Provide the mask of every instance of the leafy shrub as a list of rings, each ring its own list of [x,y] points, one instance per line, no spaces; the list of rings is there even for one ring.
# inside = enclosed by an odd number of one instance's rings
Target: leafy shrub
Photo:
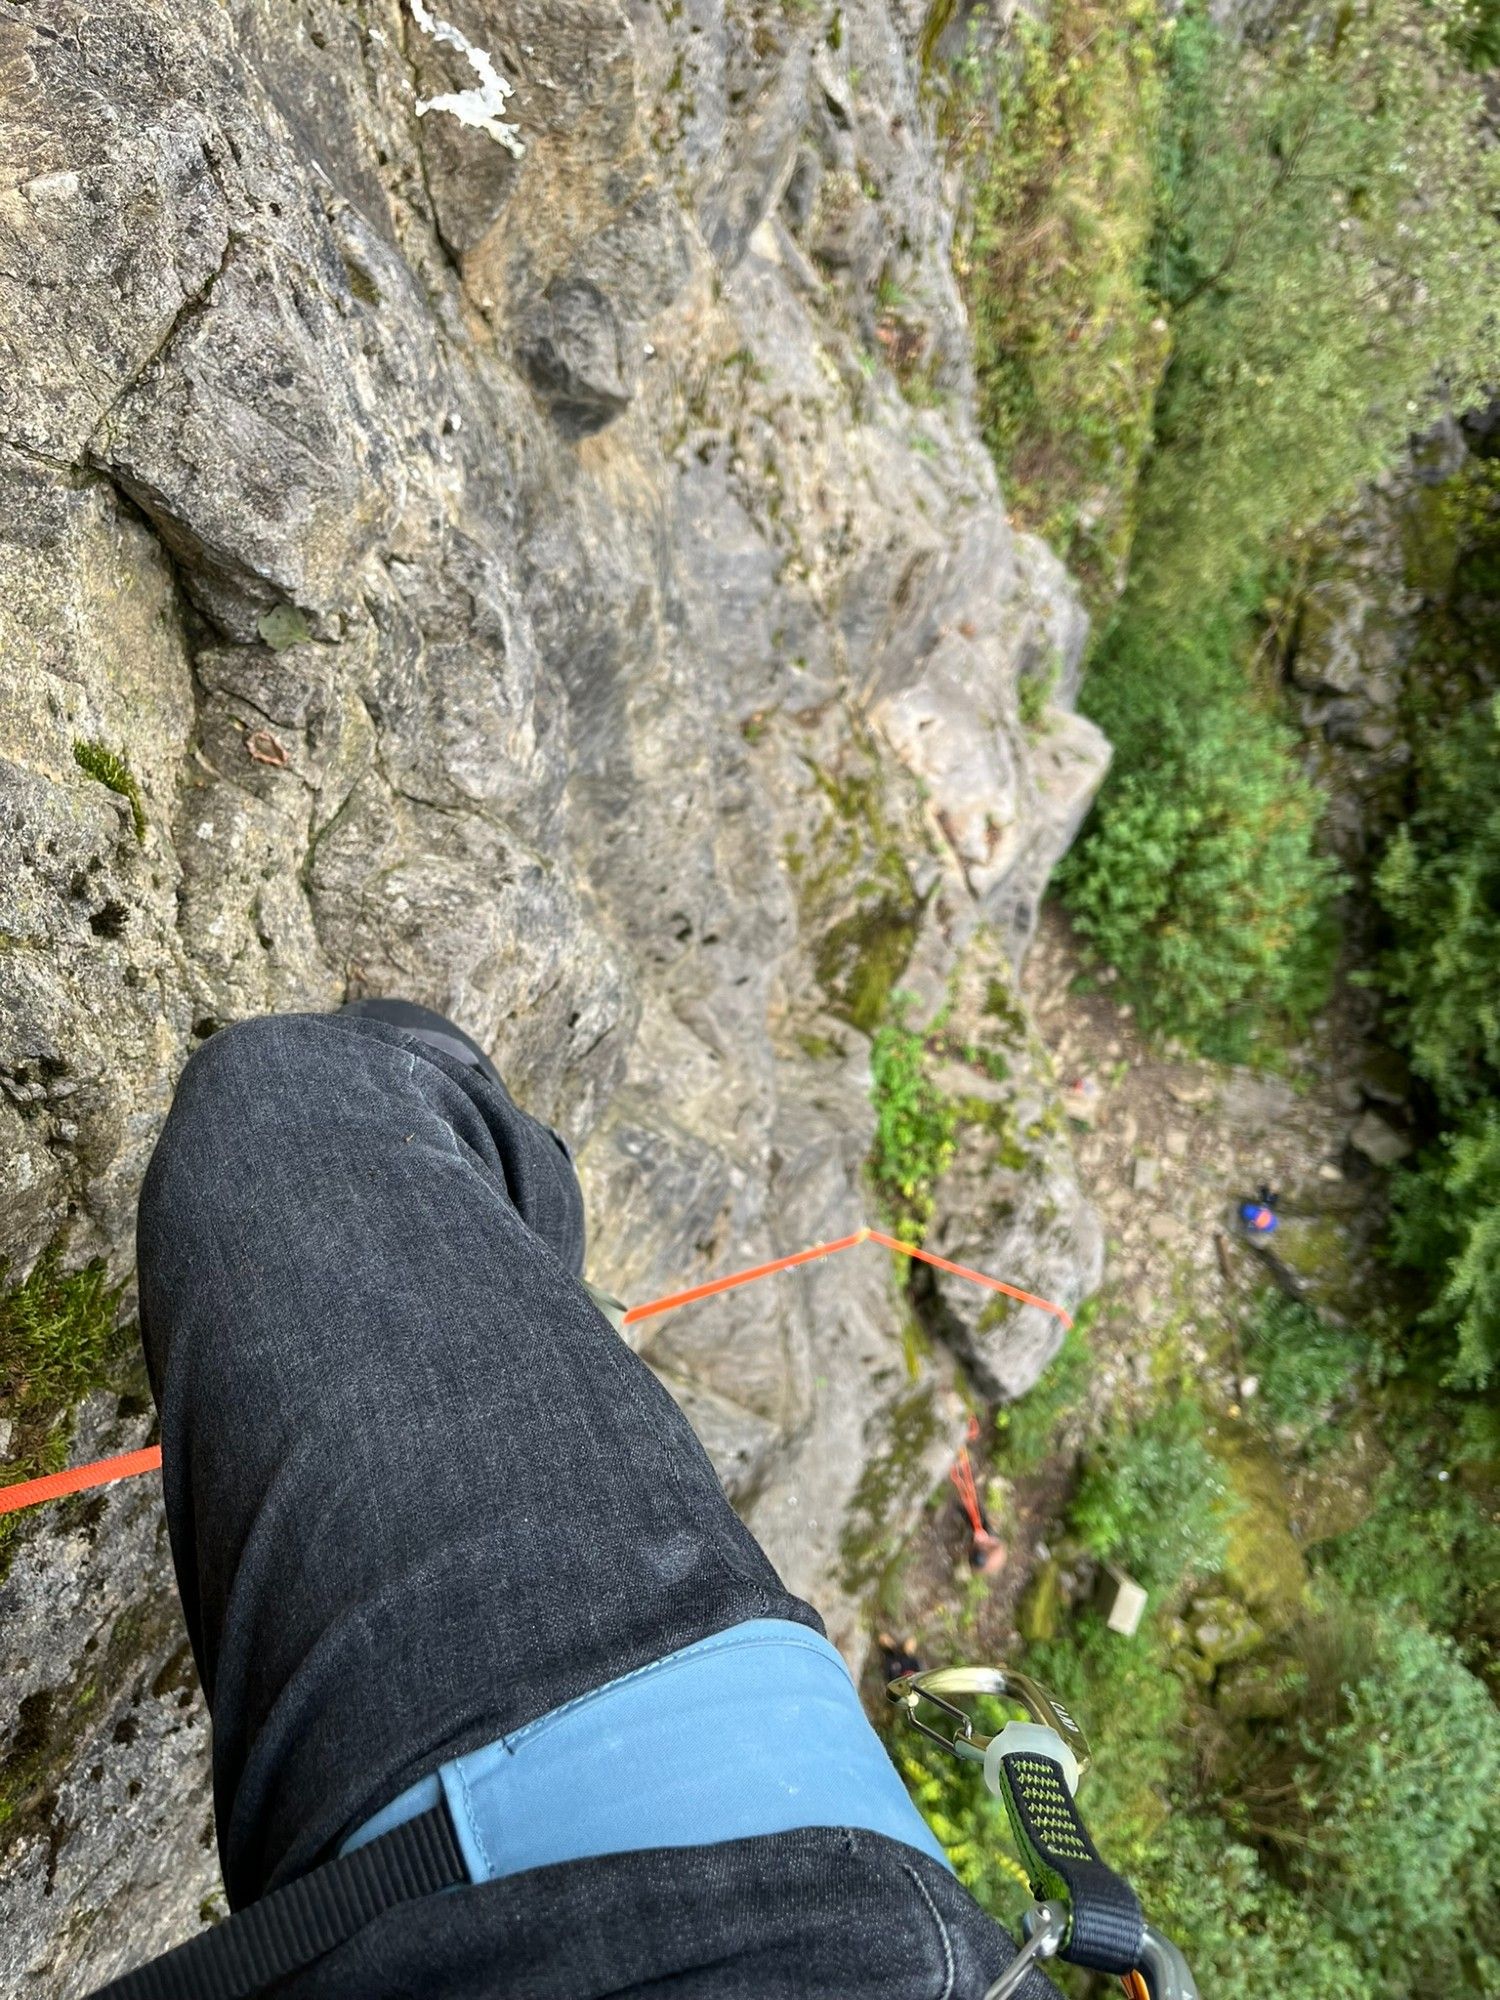
[[[1187,1574],[1210,1575],[1222,1566],[1227,1547],[1225,1523],[1230,1499],[1218,1462],[1204,1440],[1202,1411],[1185,1395],[1153,1411],[1132,1429],[1116,1429],[1087,1460],[1070,1515],[1071,1525],[1093,1555],[1115,1559],[1143,1583],[1162,1591],[1173,1591]]]
[[[877,1123],[869,1169],[886,1217],[894,1233],[919,1241],[932,1214],[932,1188],[953,1158],[956,1123],[956,1110],[928,1079],[924,1038],[904,1026],[904,1008],[897,996],[896,1019],[876,1031],[871,1046],[872,1095]]]
[[[1023,1665],[1062,1697],[1090,1735],[1097,1760],[1079,1802],[1102,1855],[1134,1883],[1151,1918],[1182,1944],[1205,1993],[1255,1989],[1319,2000],[1440,2000],[1490,1991],[1498,1949],[1496,1773],[1500,1773],[1500,1716],[1447,1641],[1388,1611],[1371,1619],[1337,1599],[1290,1637],[1301,1686],[1296,1711],[1284,1721],[1255,1720],[1237,1752],[1204,1758],[1205,1746],[1220,1744],[1226,1724],[1208,1719],[1173,1667],[1159,1624],[1127,1642],[1095,1620],[1080,1620],[1065,1639],[1026,1648]],[[1421,1933],[1431,1950],[1411,1954],[1410,1939]],[[967,1829],[980,1842],[993,1836],[970,1823]]]
[[[1254,1409],[1275,1428],[1292,1430],[1302,1443],[1325,1428],[1330,1409],[1350,1394],[1366,1357],[1366,1343],[1356,1334],[1327,1322],[1312,1306],[1291,1299],[1272,1289],[1259,1296],[1253,1318],[1245,1336],[1247,1359],[1260,1378]]]
[[[1093,1365],[1087,1330],[1090,1309],[1084,1308],[1068,1331],[1060,1349],[1034,1387],[1016,1402],[1001,1407],[994,1420],[1001,1454],[1007,1471],[1024,1474],[1036,1470],[1050,1454],[1061,1421],[1080,1409]]]
[[[1135,1884],[1153,1921],[1184,1948],[1202,1994],[1256,1993],[1296,1995],[1298,2000],[1378,2000],[1378,1992],[1351,1947],[1339,1935],[1317,1902],[1302,1899],[1275,1879],[1254,1849],[1229,1837],[1217,1818],[1179,1811],[1167,1821]]]
[[[1400,1618],[1362,1619],[1352,1605],[1339,1604],[1297,1636],[1304,1688],[1297,1714],[1284,1723],[1257,1721],[1243,1771],[1205,1783],[1198,1768],[1204,1725],[1151,1629],[1126,1642],[1089,1620],[1062,1641],[1027,1648],[1023,1665],[1062,1697],[1089,1733],[1097,1759],[1079,1801],[1100,1853],[1134,1883],[1151,1918],[1183,1946],[1204,1994],[1240,1990],[1295,1994],[1308,2000],[1388,2000],[1407,1993],[1428,2000],[1485,1992],[1496,1949],[1496,1783],[1500,1717],[1447,1642]],[[1431,1952],[1411,1954],[1410,1938],[1419,1932],[1432,1940]],[[1425,1850],[1414,1866],[1406,1858],[1415,1843]]]
[[[921,1814],[949,1857],[959,1880],[985,1909],[1000,1920],[1014,1923],[1033,1899],[1013,1843],[1003,1804],[988,1791],[977,1765],[962,1764],[903,1725],[895,1727],[890,1741],[891,1756]]]
[[[1091,586],[1113,589],[1129,542],[1133,488],[1149,438],[1152,405],[1166,355],[1166,329],[1145,281],[1154,213],[1153,165],[1160,100],[1158,11],[1148,0],[1060,0],[1040,19],[1018,17],[1019,59],[971,77],[956,123],[969,168],[971,217],[956,258],[970,308],[983,429],[1018,515],[1046,536]]]
[[[1326,1910],[1337,1931],[1381,1989],[1392,1993],[1465,1991],[1464,1956],[1496,1939],[1500,1892],[1500,1713],[1448,1640],[1388,1613],[1364,1629],[1365,1661],[1334,1676],[1311,1677],[1296,1716],[1267,1728],[1266,1760],[1232,1803],[1257,1841],[1280,1857],[1294,1883]],[[1348,1659],[1347,1636],[1358,1615],[1345,1604],[1331,1614],[1346,1644],[1332,1649],[1330,1659]],[[1432,1941],[1423,1966],[1414,1965],[1409,1945],[1419,1930]]]
[[[1159,1850],[1164,1823],[1185,1768],[1189,1748],[1186,1691],[1168,1665],[1161,1639],[1149,1624],[1132,1640],[1109,1632],[1098,1618],[1080,1620],[1066,1638],[1028,1646],[1022,1664],[1061,1698],[1081,1723],[1097,1757],[1080,1798],[1085,1820],[1105,1860],[1134,1881]]]
[[[1294,739],[1253,696],[1234,653],[1234,620],[1224,615],[1176,638],[1163,638],[1128,602],[1085,687],[1084,705],[1116,743],[1116,769],[1101,793],[1087,838],[1066,859],[1059,874],[1063,895],[1078,928],[1122,973],[1145,1026],[1180,1035],[1221,1059],[1243,1059],[1277,1015],[1299,1021],[1320,1004],[1331,959],[1328,913],[1338,871],[1314,849],[1323,800],[1294,763]]]
[[[1231,1836],[1211,1804],[1195,1796],[1195,1726],[1184,1687],[1171,1668],[1164,1647],[1150,1628],[1128,1641],[1090,1620],[1065,1641],[1027,1649],[1024,1666],[1063,1697],[1088,1734],[1097,1759],[1080,1795],[1080,1807],[1102,1856],[1134,1884],[1150,1919],[1183,1947],[1204,1995],[1239,1991],[1295,1994],[1298,2000],[1377,2000],[1352,1951],[1336,1937],[1323,1911],[1277,1882],[1256,1850]]]
[[[1356,0],[1321,14],[1308,9],[1278,35],[1239,39],[1191,9],[1174,32],[1153,279],[1172,317],[1173,357],[1156,410],[1156,445],[1141,492],[1142,585],[1179,618],[1261,567],[1275,538],[1313,523],[1396,456],[1427,416],[1480,392],[1490,369],[1490,325],[1500,291],[1499,162],[1484,139],[1483,93],[1452,44],[1467,11],[1461,0]]]
[[[1435,1436],[1407,1414],[1394,1459],[1379,1478],[1371,1511],[1356,1527],[1316,1551],[1317,1566],[1338,1580],[1351,1602],[1403,1610],[1458,1641],[1468,1663],[1477,1670],[1500,1662],[1500,1518],[1464,1482],[1462,1431],[1440,1421]]]

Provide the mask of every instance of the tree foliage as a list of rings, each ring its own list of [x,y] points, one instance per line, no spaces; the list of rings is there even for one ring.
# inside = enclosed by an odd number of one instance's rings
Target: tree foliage
[[[1473,400],[1488,376],[1493,315],[1500,296],[1500,168],[1485,135],[1482,91],[1454,46],[1467,12],[1452,0],[1350,0],[1335,9],[1303,11],[1276,37],[1235,41],[1193,9],[1178,24],[1163,148],[1154,278],[1173,325],[1173,356],[1156,412],[1156,445],[1142,493],[1141,547],[1147,587],[1177,609],[1234,588],[1285,532],[1309,526],[1395,457],[1411,433],[1448,405]]]
[[[1352,0],[1333,11],[1300,13],[1276,36],[1236,40],[1191,8],[1174,28],[1159,134],[1158,207],[1149,277],[1173,344],[1140,485],[1130,588],[1097,651],[1085,704],[1116,740],[1116,766],[1062,886],[1084,932],[1127,976],[1144,1018],[1220,1056],[1244,1056],[1258,1035],[1318,1003],[1334,876],[1315,856],[1319,797],[1301,775],[1270,695],[1249,670],[1251,624],[1232,612],[1288,535],[1309,526],[1401,451],[1413,427],[1483,381],[1500,287],[1500,151],[1483,140],[1483,98],[1462,57],[1472,12],[1445,0]]]
[[[1437,1293],[1428,1317],[1452,1332],[1451,1377],[1460,1384],[1483,1385],[1500,1365],[1500,944],[1500,697],[1489,697],[1428,731],[1420,757],[1415,808],[1390,844],[1377,876],[1377,893],[1392,926],[1392,944],[1380,963],[1380,979],[1391,1003],[1389,1019],[1417,1074],[1430,1088],[1447,1127],[1414,1169],[1401,1175],[1396,1194],[1395,1250],[1404,1261],[1436,1275]]]
[[[1268,1025],[1304,1018],[1323,997],[1329,953],[1327,913],[1338,871],[1315,850],[1322,798],[1295,766],[1291,732],[1253,695],[1234,651],[1237,623],[1230,613],[1203,620],[1188,632],[1163,634],[1130,603],[1100,651],[1084,703],[1115,741],[1118,773],[1100,797],[1090,835],[1066,860],[1059,878],[1079,930],[1123,973],[1146,1026],[1189,1038],[1205,1053],[1242,1060]]]
[[[1013,63],[971,57],[964,70],[959,124],[970,183],[969,216],[957,256],[971,313],[981,420],[986,441],[1005,470],[1007,497],[1019,516],[1054,544],[1090,591],[1114,591],[1132,532],[1130,498],[1151,433],[1151,412],[1167,354],[1166,328],[1145,279],[1155,218],[1155,136],[1161,107],[1160,14],[1153,0],[1057,0],[1045,10],[1016,17],[1019,50]]]
[[[1381,983],[1395,1004],[1402,1040],[1416,1072],[1431,1086],[1443,1108],[1456,1115],[1500,1089],[1500,697],[1490,697],[1432,736],[1423,761],[1416,808],[1391,841],[1378,873],[1377,892],[1394,929],[1394,943],[1381,962]]]

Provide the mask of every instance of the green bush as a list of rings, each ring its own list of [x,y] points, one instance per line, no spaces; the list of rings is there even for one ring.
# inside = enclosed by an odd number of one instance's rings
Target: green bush
[[[1161,93],[1158,60],[1161,18],[1153,0],[1060,0],[1040,17],[1017,17],[1018,56],[989,65],[971,57],[951,120],[968,169],[971,214],[955,257],[970,310],[982,425],[1017,517],[1052,541],[1092,594],[1113,592],[1129,544],[1135,483],[1150,438],[1151,410],[1167,352],[1166,328],[1145,280],[1154,221],[1154,159]]]
[[[1294,1431],[1302,1444],[1325,1432],[1330,1411],[1351,1394],[1368,1352],[1363,1338],[1324,1319],[1314,1308],[1271,1289],[1261,1294],[1244,1336],[1247,1362],[1259,1377],[1259,1390],[1253,1406],[1256,1415],[1276,1429]]]
[[[1132,1881],[1147,1870],[1160,1847],[1164,1824],[1187,1767],[1190,1749],[1186,1691],[1169,1666],[1157,1629],[1149,1624],[1131,1640],[1110,1632],[1099,1618],[1080,1619],[1064,1639],[1027,1646],[1022,1664],[1064,1702],[1081,1723],[1096,1757],[1080,1800],[1086,1822],[1104,1858]]]
[[[1059,1694],[1083,1723],[1095,1753],[1095,1764],[1080,1794],[1080,1807],[1101,1854],[1135,1886],[1148,1916],[1183,1948],[1204,1995],[1250,1992],[1296,1995],[1298,2000],[1378,2000],[1352,1951],[1337,1937],[1317,1902],[1294,1895],[1268,1871],[1260,1854],[1230,1834],[1209,1800],[1197,1797],[1195,1742],[1199,1734],[1183,1683],[1173,1673],[1163,1645],[1150,1629],[1127,1641],[1092,1621],[1080,1624],[1066,1642],[1028,1648],[1023,1665]]]
[[[1495,1941],[1500,1900],[1500,1716],[1482,1684],[1466,1670],[1450,1642],[1403,1618],[1385,1615],[1368,1628],[1368,1662],[1336,1689],[1311,1688],[1296,1718],[1275,1727],[1274,1753],[1245,1799],[1254,1836],[1281,1859],[1294,1884],[1323,1907],[1368,1972],[1390,1993],[1469,1991],[1463,1960]],[[1414,1963],[1410,1940],[1420,1932],[1429,1943],[1422,1963]],[[1346,1605],[1335,1613],[1345,1624],[1356,1614]]]
[[[1203,1995],[1236,1993],[1296,1996],[1296,2000],[1382,2000],[1353,1949],[1340,1937],[1318,1902],[1298,1897],[1274,1877],[1253,1848],[1230,1838],[1218,1818],[1179,1810],[1165,1824],[1136,1882],[1152,1920],[1184,1948]]]
[[[1427,1318],[1452,1336],[1447,1371],[1456,1384],[1483,1385],[1500,1362],[1500,1111],[1500,876],[1500,697],[1490,697],[1464,710],[1455,721],[1433,720],[1421,743],[1413,812],[1391,841],[1376,877],[1377,895],[1391,926],[1392,942],[1380,961],[1379,979],[1388,999],[1391,1028],[1449,1127],[1415,1165],[1396,1178],[1393,1246],[1399,1259],[1428,1273],[1437,1292]]]
[[[1403,1610],[1458,1641],[1466,1660],[1476,1671],[1500,1666],[1500,1521],[1492,1496],[1481,1498],[1486,1468],[1478,1468],[1477,1493],[1467,1483],[1462,1425],[1450,1423],[1451,1411],[1439,1410],[1435,1428],[1405,1412],[1394,1458],[1378,1479],[1371,1511],[1356,1527],[1315,1550],[1316,1566],[1339,1581],[1351,1602]]]
[[[1338,871],[1314,848],[1323,800],[1295,763],[1293,736],[1254,697],[1235,654],[1235,621],[1227,613],[1178,637],[1162,637],[1129,599],[1086,684],[1084,705],[1116,744],[1116,768],[1100,796],[1087,837],[1065,860],[1058,879],[1077,928],[1121,971],[1144,1024],[1155,1032],[1177,1034],[1223,1060],[1243,1060],[1278,1017],[1301,1022],[1324,997],[1331,958],[1329,909]]]
[[[962,1764],[903,1725],[895,1726],[890,1742],[891,1755],[916,1805],[947,1854],[962,1885],[998,1920],[1014,1923],[1033,1899],[1017,1856],[1003,1805],[990,1793],[976,1764]]]
[[[927,1076],[925,1038],[905,1027],[903,996],[895,996],[896,1019],[876,1031],[871,1046],[872,1097],[876,1113],[876,1132],[869,1167],[884,1216],[894,1233],[919,1242],[932,1213],[932,1188],[953,1157],[957,1112]]]
[[[1467,11],[1461,0],[1351,0],[1324,13],[1305,9],[1277,36],[1235,37],[1192,8],[1177,24],[1164,125],[1154,280],[1172,320],[1173,357],[1156,410],[1155,447],[1141,492],[1140,582],[1166,614],[1182,619],[1262,566],[1277,537],[1312,524],[1398,455],[1427,417],[1481,392],[1491,371],[1491,325],[1500,289],[1500,161],[1486,139],[1482,89],[1453,48]]]
[[[1301,1692],[1289,1718],[1249,1723],[1249,1740],[1225,1760],[1225,1724],[1174,1671],[1159,1623],[1128,1641],[1081,1617],[1066,1638],[1026,1648],[1021,1664],[1061,1697],[1086,1729],[1096,1757],[1079,1802],[1101,1854],[1135,1885],[1149,1916],[1183,1946],[1203,1992],[1264,1991],[1322,2000],[1449,2000],[1492,1992],[1497,1950],[1500,1717],[1448,1642],[1388,1611],[1371,1618],[1341,1599],[1292,1637]],[[980,1900],[1003,1918],[1016,1908],[1003,1820],[956,1764],[902,1754],[907,1780]]]
[[[1227,1550],[1226,1520],[1231,1500],[1218,1461],[1205,1443],[1203,1414],[1195,1402],[1184,1395],[1150,1413],[1131,1429],[1115,1429],[1087,1460],[1070,1513],[1070,1524],[1093,1555],[1116,1560],[1143,1583],[1162,1593],[1174,1591],[1186,1575],[1211,1575],[1221,1567]]]
[[[1299,1637],[1304,1688],[1296,1714],[1284,1722],[1257,1722],[1243,1773],[1205,1770],[1201,1751],[1223,1731],[1196,1708],[1152,1630],[1125,1642],[1095,1621],[1080,1622],[1066,1640],[1028,1648],[1022,1664],[1065,1700],[1090,1737],[1096,1760],[1079,1802],[1101,1854],[1136,1886],[1149,1917],[1183,1946],[1204,1994],[1262,1990],[1316,2000],[1446,2000],[1488,1993],[1496,1954],[1496,1777],[1500,1767],[1500,1717],[1448,1643],[1396,1616],[1364,1620],[1351,1604],[1339,1604]],[[1427,1937],[1431,1950],[1410,1952],[1415,1935]]]
[[[1093,1364],[1087,1330],[1091,1310],[1085,1306],[1068,1331],[1060,1349],[1035,1386],[1016,1402],[1001,1407],[994,1419],[1000,1456],[1006,1471],[1022,1475],[1037,1470],[1050,1455],[1060,1424],[1082,1406]]]

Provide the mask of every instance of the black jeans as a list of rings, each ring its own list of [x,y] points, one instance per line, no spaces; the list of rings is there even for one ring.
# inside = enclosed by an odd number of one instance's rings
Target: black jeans
[[[753,1616],[817,1624],[730,1509],[709,1463],[673,1400],[603,1318],[581,1285],[582,1194],[560,1143],[481,1076],[382,1021],[296,1015],[246,1023],[218,1034],[189,1063],[142,1190],[139,1236],[141,1325],[162,1423],[167,1510],[184,1611],[213,1720],[215,1793],[224,1883],[236,1908],[314,1865],[387,1800],[436,1766],[654,1658]],[[461,1994],[584,2000],[591,1995],[978,1995],[1011,1953],[1010,1941],[929,1858],[872,1834],[818,1830],[704,1848],[563,1864],[394,1911],[287,1990],[303,1995]]]

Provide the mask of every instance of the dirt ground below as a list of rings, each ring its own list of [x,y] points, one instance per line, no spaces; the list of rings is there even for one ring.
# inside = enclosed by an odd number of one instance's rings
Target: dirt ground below
[[[882,1608],[887,1631],[914,1640],[925,1661],[1004,1658],[1016,1649],[1016,1613],[1035,1566],[1045,1561],[1072,1483],[1072,1453],[1106,1410],[1127,1411],[1148,1386],[1163,1349],[1194,1374],[1205,1403],[1238,1420],[1258,1386],[1240,1351],[1239,1328],[1253,1291],[1270,1280],[1339,1316],[1358,1310],[1360,1282],[1383,1218],[1383,1166],[1405,1149],[1400,1083],[1370,1040],[1374,1009],[1366,994],[1345,986],[1277,1071],[1220,1066],[1146,1043],[1107,969],[1091,969],[1064,913],[1049,905],[1025,971],[1023,991],[1055,1065],[1083,1183],[1108,1233],[1105,1279],[1088,1335],[1094,1360],[1086,1396],[1064,1421],[1056,1450],[1035,1475],[988,1487],[994,1524],[1006,1543],[1007,1561],[998,1576],[979,1576],[969,1567],[969,1531],[955,1493],[937,1495],[889,1586]],[[1267,1259],[1245,1241],[1237,1206],[1264,1185],[1277,1193],[1280,1222]],[[982,1440],[973,1450],[982,1492],[991,1472]]]

